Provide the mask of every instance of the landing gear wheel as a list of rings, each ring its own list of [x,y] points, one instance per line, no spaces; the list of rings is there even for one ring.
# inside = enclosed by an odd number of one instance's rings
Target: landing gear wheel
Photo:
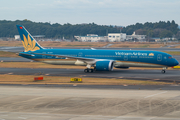
[[[167,71],[163,70],[160,72],[164,74],[164,73]]]
[[[92,72],[95,70],[91,69],[88,71],[92,73]]]
[[[85,69],[84,72],[87,73],[89,72],[89,69]]]
[[[91,73],[95,71],[92,69],[85,69],[84,72],[87,73],[91,72]]]
[[[95,66],[93,71],[96,71],[96,67]]]

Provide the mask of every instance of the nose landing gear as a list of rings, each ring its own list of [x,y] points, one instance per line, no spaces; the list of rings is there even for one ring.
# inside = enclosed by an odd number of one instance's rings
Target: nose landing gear
[[[160,72],[164,74],[164,73],[167,71],[163,70]]]
[[[164,67],[161,72],[163,75],[166,71],[167,67]]]

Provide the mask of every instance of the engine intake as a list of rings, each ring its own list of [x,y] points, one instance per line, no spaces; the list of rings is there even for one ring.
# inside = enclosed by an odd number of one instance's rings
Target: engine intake
[[[112,71],[113,69],[113,61],[97,61],[96,64],[96,71]]]

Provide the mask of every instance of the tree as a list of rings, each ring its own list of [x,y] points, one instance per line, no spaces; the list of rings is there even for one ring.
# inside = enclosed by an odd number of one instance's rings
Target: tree
[[[176,35],[176,39],[180,40],[180,31],[178,31]]]
[[[147,34],[147,30],[141,29],[139,29],[134,32],[138,35],[146,35]]]
[[[33,22],[29,20],[25,19],[26,20],[18,20],[14,21],[0,20],[0,37],[7,37],[17,35],[18,33],[16,26],[18,24],[25,26],[32,35],[44,35],[47,37],[51,38],[55,38],[65,36],[63,37],[71,38],[75,35],[81,35],[83,36],[89,34],[97,34],[101,36],[103,36],[107,35],[107,31],[110,33],[119,33],[120,31],[120,27],[115,26],[98,25],[94,23],[84,24],[79,24],[73,25],[69,23],[67,23],[63,25],[57,23],[53,24],[40,22]],[[155,23],[147,22],[143,24],[142,23],[138,23],[124,27],[123,26],[122,32],[128,34],[126,35],[131,35],[135,30],[136,34],[143,35],[145,35],[153,37],[171,37],[173,34],[177,36],[179,35],[180,28],[179,30],[177,25],[174,20],[170,21],[172,22],[168,21],[167,22],[163,21],[160,21]]]
[[[160,38],[165,38],[167,37],[171,38],[173,34],[172,32],[167,30],[163,30],[160,34]]]

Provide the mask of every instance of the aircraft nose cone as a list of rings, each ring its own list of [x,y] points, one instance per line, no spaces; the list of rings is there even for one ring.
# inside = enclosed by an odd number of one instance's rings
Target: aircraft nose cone
[[[179,63],[175,58],[175,66],[178,65],[179,65]]]

